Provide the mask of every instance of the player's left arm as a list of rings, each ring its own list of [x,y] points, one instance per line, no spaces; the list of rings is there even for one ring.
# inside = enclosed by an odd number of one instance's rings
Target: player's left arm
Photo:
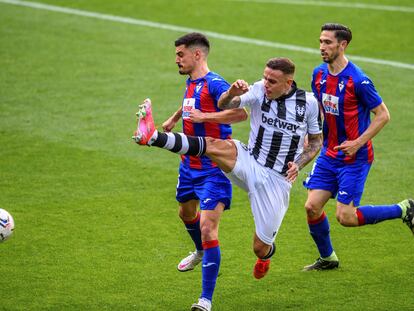
[[[240,122],[245,120],[248,118],[248,114],[245,108],[238,108],[234,109],[231,109],[223,111],[206,113],[199,110],[195,109],[191,111],[189,117],[192,122],[196,123],[209,122],[225,124],[230,124]]]
[[[307,134],[307,143],[304,148],[303,152],[299,155],[295,162],[288,162],[288,167],[286,179],[290,182],[293,183],[296,179],[298,175],[300,169],[306,166],[318,153],[321,148],[322,144],[322,133],[317,134]]]
[[[341,145],[334,147],[334,150],[343,150],[344,154],[351,157],[356,154],[356,152],[370,140],[378,134],[385,125],[390,119],[390,115],[388,109],[383,101],[382,103],[371,110],[371,111],[375,116],[368,128],[364,132],[363,134],[356,139],[351,141],[344,141]]]

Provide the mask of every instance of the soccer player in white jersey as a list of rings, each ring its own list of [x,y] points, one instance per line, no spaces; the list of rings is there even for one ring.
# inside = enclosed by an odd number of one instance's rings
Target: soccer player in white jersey
[[[237,140],[226,140],[208,137],[190,136],[179,133],[162,133],[155,129],[151,111],[151,102],[147,99],[140,108],[148,112],[140,117],[140,125],[133,137],[138,144],[160,147],[176,153],[188,155],[205,155],[212,159],[236,185],[248,192],[256,228],[254,236],[253,249],[258,258],[253,271],[254,276],[258,279],[263,278],[268,271],[271,257],[275,252],[275,238],[288,207],[291,185],[298,175],[299,170],[312,160],[318,152],[322,143],[321,122],[318,104],[312,93],[298,89],[294,80],[295,64],[287,58],[272,58],[266,64],[262,79],[250,87],[245,80],[236,80],[228,90],[221,95],[218,104],[221,109],[248,107],[251,111],[251,127],[248,147]],[[308,137],[308,145],[303,149],[306,134]],[[193,310],[206,310],[200,308]]]

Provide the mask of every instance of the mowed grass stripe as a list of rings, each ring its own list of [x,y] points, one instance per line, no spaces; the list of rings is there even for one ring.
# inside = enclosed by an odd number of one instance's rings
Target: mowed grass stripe
[[[363,3],[352,3],[338,2],[316,1],[310,1],[288,0],[225,0],[232,2],[250,2],[274,4],[281,4],[294,5],[309,6],[332,7],[339,8],[362,9],[370,10],[387,11],[393,12],[414,13],[414,8],[405,6],[382,5]]]
[[[185,27],[148,21],[139,19],[117,16],[106,14],[56,6],[39,3],[14,0],[0,0],[0,3],[10,4],[62,13],[93,18],[118,22],[162,29],[180,32],[190,32],[195,31],[204,33],[210,37],[224,40],[275,48],[314,54],[318,54],[320,53],[318,49],[311,48],[262,40],[212,32],[211,31]],[[366,57],[354,55],[348,55],[352,60],[375,64],[407,69],[414,70],[414,64],[405,63],[394,61]]]

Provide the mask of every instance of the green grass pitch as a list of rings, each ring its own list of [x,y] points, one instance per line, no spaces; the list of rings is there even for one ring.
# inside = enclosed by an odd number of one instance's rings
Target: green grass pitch
[[[181,103],[185,78],[178,75],[174,59],[174,40],[184,33],[175,30],[141,26],[14,5],[0,1],[0,207],[8,210],[15,217],[16,229],[10,240],[0,244],[0,310],[187,310],[200,294],[201,282],[200,268],[188,273],[178,273],[175,266],[193,247],[178,217],[175,190],[179,157],[157,148],[137,148],[130,139],[135,126],[135,113],[138,103],[148,96],[153,100],[155,121],[160,125]],[[366,185],[362,204],[394,203],[413,195],[414,173],[413,123],[414,117],[414,44],[414,17],[412,1],[362,0],[366,4],[411,7],[411,12],[392,11],[362,8],[342,8],[249,1],[169,1],[49,0],[42,3],[93,12],[317,49],[320,25],[329,21],[345,23],[353,29],[354,38],[347,52],[351,55],[410,64],[412,69],[356,61],[372,79],[391,112],[391,121],[374,140],[376,159]],[[303,273],[301,268],[319,256],[308,232],[304,208],[306,192],[301,183],[311,167],[306,167],[293,187],[290,206],[277,239],[278,249],[267,277],[259,281],[251,277],[255,257],[252,251],[253,222],[246,194],[235,187],[231,210],[224,214],[220,227],[222,263],[214,298],[214,311],[239,310],[414,310],[414,239],[400,219],[360,228],[343,228],[335,220],[334,201],[327,206],[334,246],[341,261],[341,268],[327,273]],[[260,78],[266,59],[276,56],[287,56],[297,64],[296,79],[300,87],[310,89],[311,69],[320,63],[320,55],[211,38],[210,69],[221,74],[230,82],[240,77],[252,83]],[[247,122],[234,125],[234,137],[246,142],[249,126]]]

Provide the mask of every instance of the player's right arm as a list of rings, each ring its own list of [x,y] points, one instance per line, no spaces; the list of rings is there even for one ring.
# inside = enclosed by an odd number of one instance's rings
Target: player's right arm
[[[240,106],[241,101],[240,96],[244,94],[249,91],[249,86],[247,82],[239,79],[234,82],[227,91],[223,93],[220,97],[218,101],[218,107],[223,110],[237,108]]]
[[[182,106],[180,106],[178,110],[169,118],[162,124],[163,131],[165,132],[169,132],[174,128],[176,124],[180,119],[182,115]]]

